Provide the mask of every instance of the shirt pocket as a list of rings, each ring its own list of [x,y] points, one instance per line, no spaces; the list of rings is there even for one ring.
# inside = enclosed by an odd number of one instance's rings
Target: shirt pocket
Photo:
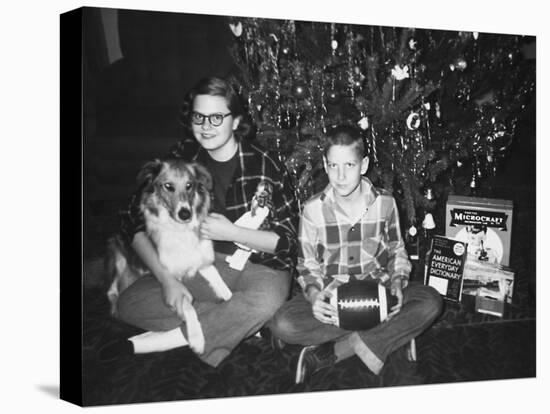
[[[369,256],[378,256],[382,251],[386,249],[387,245],[387,235],[385,231],[385,221],[381,221],[376,223],[369,223],[363,226],[362,243],[361,242],[362,251]]]

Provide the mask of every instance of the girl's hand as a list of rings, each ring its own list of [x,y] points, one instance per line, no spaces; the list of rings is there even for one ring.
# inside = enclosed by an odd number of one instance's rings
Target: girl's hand
[[[201,236],[212,240],[231,241],[235,241],[234,235],[236,226],[228,219],[223,215],[216,213],[211,213],[203,222],[200,228]]]

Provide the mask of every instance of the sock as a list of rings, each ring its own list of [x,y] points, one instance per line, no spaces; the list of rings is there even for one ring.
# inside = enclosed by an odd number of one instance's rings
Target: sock
[[[133,349],[136,354],[139,353],[160,352],[188,345],[188,342],[184,336],[180,328],[179,327],[168,331],[149,331],[129,338],[128,340],[133,345]]]
[[[352,345],[349,340],[349,336],[347,336],[342,339],[336,341],[334,347],[334,352],[336,356],[336,362],[341,361],[355,355],[355,351]]]

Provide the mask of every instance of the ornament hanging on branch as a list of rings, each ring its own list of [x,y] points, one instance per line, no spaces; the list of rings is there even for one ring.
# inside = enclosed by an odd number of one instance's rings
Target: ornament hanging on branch
[[[235,37],[239,37],[242,35],[243,29],[242,24],[240,21],[236,23],[229,23],[230,28]]]
[[[325,93],[327,103],[331,104],[332,105],[336,105],[340,102],[341,98],[341,94],[335,89],[332,89],[328,90],[326,94]]]
[[[391,74],[393,78],[399,81],[404,79],[409,78],[409,69],[407,65],[406,65],[402,67],[398,65],[395,65],[393,69],[391,70]]]
[[[367,130],[369,126],[369,122],[367,117],[365,116],[358,121],[358,123],[359,127],[363,130]]]
[[[461,57],[452,62],[449,66],[450,70],[453,71],[456,69],[456,70],[463,71],[467,68],[468,65],[466,60],[465,59]]]
[[[416,130],[419,128],[420,124],[420,116],[417,112],[413,112],[407,117],[406,124],[408,129],[411,130]]]
[[[292,90],[293,96],[298,99],[303,99],[307,96],[308,90],[306,82],[298,81],[293,85]]]

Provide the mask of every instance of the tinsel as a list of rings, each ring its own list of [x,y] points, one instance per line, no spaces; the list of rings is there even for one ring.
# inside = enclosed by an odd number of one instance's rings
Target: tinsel
[[[427,200],[422,192],[428,186],[433,189],[435,203],[450,193],[468,193],[472,181],[478,190],[483,179],[498,172],[498,166],[506,157],[513,141],[517,122],[535,91],[535,62],[522,56],[522,46],[535,40],[526,36],[321,23],[285,20],[232,17],[228,19],[235,41],[231,50],[236,66],[233,78],[249,104],[249,111],[258,127],[257,139],[267,148],[277,152],[293,176],[297,194],[301,202],[313,195],[325,181],[321,156],[326,132],[331,126],[339,124],[359,125],[371,163],[368,175],[375,184],[392,191],[407,221],[403,228],[422,222]],[[234,28],[242,26],[242,34],[236,36]]]

